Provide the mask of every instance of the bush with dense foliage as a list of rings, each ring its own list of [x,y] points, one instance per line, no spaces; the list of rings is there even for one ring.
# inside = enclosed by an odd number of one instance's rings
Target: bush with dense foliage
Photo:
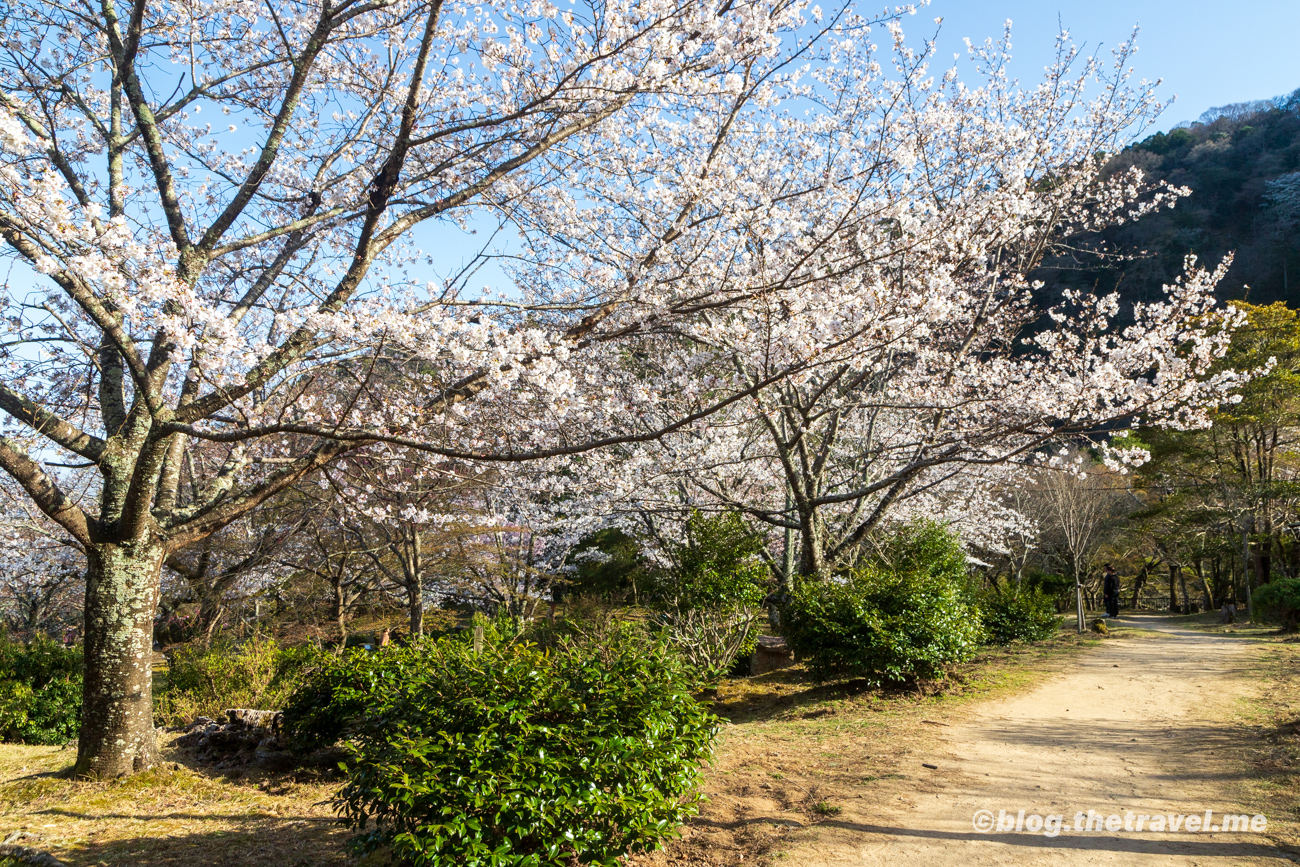
[[[982,595],[979,602],[980,617],[987,641],[999,645],[1046,640],[1056,633],[1059,623],[1052,597],[1041,591],[1025,587],[1014,586],[1002,589],[991,589]]]
[[[342,656],[323,655],[304,671],[298,687],[285,702],[281,724],[291,749],[303,753],[334,745],[344,738],[364,715],[375,691],[375,680],[385,676],[389,668],[400,670],[399,658],[404,654],[404,648],[390,645],[373,652],[359,648],[349,649]]]
[[[0,738],[7,742],[34,744],[62,744],[75,739],[79,731],[82,684],[82,653],[80,647],[67,647],[43,636],[24,644],[0,636]]]
[[[798,657],[806,661],[812,674],[820,679],[845,676],[866,678],[877,683],[941,677],[945,666],[970,658],[983,632],[966,574],[966,559],[958,540],[938,524],[920,524],[904,528],[882,542],[879,558],[848,574],[804,583],[793,593],[783,619],[785,637]]]
[[[1252,597],[1255,610],[1268,619],[1280,622],[1287,631],[1300,631],[1300,578],[1283,578],[1274,580],[1256,589]]]
[[[656,573],[652,592],[653,604],[659,611],[664,635],[705,679],[715,679],[730,669],[737,658],[752,655],[757,642],[755,626],[761,614],[760,606],[767,592],[768,569],[759,556],[763,542],[735,512],[712,515],[695,512],[686,523],[684,541],[666,547],[671,566]]]
[[[256,635],[243,641],[220,639],[207,646],[196,644],[180,648],[171,655],[166,688],[155,697],[155,718],[160,724],[177,725],[189,722],[199,716],[216,717],[229,708],[281,709],[297,689],[310,666],[327,654],[313,646],[283,647],[269,636]]]
[[[739,515],[730,512],[717,515],[708,515],[696,512],[686,521],[684,542],[667,546],[671,565],[656,576],[653,591],[657,607],[682,611],[703,609],[728,612],[757,605],[763,600],[768,570],[759,557],[763,541],[747,527]]]
[[[282,727],[291,749],[302,754],[335,745],[355,732],[370,712],[378,694],[394,687],[407,676],[416,652],[405,644],[393,644],[374,650],[350,647],[340,655],[317,653],[299,669],[297,686],[283,705]],[[489,619],[480,613],[474,616],[472,623],[483,628],[484,644],[495,646],[523,640],[549,648],[571,640],[587,638],[591,631],[599,637],[614,621],[540,620],[524,625],[508,614]],[[473,628],[443,635],[448,640],[473,641]],[[426,644],[440,636],[426,636]]]
[[[318,699],[328,683],[342,716],[351,716],[348,779],[338,796],[337,807],[355,832],[354,847],[361,853],[387,848],[400,863],[506,867],[617,863],[624,853],[655,848],[695,811],[698,768],[709,755],[717,723],[691,695],[695,676],[668,647],[626,624],[598,642],[562,639],[550,650],[519,640],[505,642],[488,630],[480,654],[464,634],[342,659],[313,682]]]

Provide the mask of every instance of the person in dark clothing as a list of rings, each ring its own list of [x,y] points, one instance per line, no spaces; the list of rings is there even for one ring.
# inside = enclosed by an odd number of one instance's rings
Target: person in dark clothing
[[[1119,597],[1120,589],[1119,578],[1110,564],[1106,564],[1104,568],[1103,589],[1103,599],[1106,612],[1111,619],[1118,618],[1119,612]]]

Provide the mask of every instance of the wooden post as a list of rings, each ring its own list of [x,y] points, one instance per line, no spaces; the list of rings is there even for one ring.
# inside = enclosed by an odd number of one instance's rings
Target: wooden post
[[[1242,536],[1242,566],[1246,597],[1247,621],[1253,623],[1254,619],[1253,614],[1252,588],[1250,562],[1249,537],[1253,522],[1253,516],[1249,514],[1243,517]]]
[[[1081,634],[1085,632],[1085,612],[1083,599],[1082,586],[1077,574],[1076,576],[1076,604],[1077,626],[1078,633]]]
[[[473,651],[476,656],[480,656],[483,648],[484,630],[482,622],[477,622],[474,624],[473,643]]]

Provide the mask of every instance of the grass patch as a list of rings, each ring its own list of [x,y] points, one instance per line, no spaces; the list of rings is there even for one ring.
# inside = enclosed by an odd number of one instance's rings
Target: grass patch
[[[1300,853],[1300,696],[1300,644],[1276,639],[1270,642],[1253,660],[1249,673],[1259,682],[1259,692],[1241,701],[1238,708],[1244,731],[1235,757],[1242,767],[1241,788],[1248,804],[1268,817],[1268,835],[1293,853]]]
[[[0,745],[0,824],[8,834],[22,832],[12,843],[48,852],[74,867],[97,865],[132,865],[136,867],[179,867],[183,865],[252,863],[292,867],[329,867],[348,863],[341,847],[346,833],[335,825],[327,801],[336,787],[333,783],[252,772],[233,779],[183,764],[168,742],[162,749],[163,762],[146,772],[114,782],[73,781],[62,776],[75,758],[70,748]]]

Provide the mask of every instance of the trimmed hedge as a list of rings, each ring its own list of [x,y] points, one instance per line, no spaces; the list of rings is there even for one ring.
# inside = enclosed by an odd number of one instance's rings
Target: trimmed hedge
[[[468,635],[422,641],[322,665],[288,705],[285,724],[299,745],[320,744],[345,734],[350,757],[336,806],[355,834],[352,847],[359,855],[385,848],[403,864],[478,867],[567,867],[573,863],[616,865],[623,854],[656,848],[696,811],[698,770],[710,753],[718,722],[691,695],[696,676],[667,646],[626,624],[594,643],[562,638],[549,650],[522,641],[508,642],[488,628],[481,654],[475,654]]]

